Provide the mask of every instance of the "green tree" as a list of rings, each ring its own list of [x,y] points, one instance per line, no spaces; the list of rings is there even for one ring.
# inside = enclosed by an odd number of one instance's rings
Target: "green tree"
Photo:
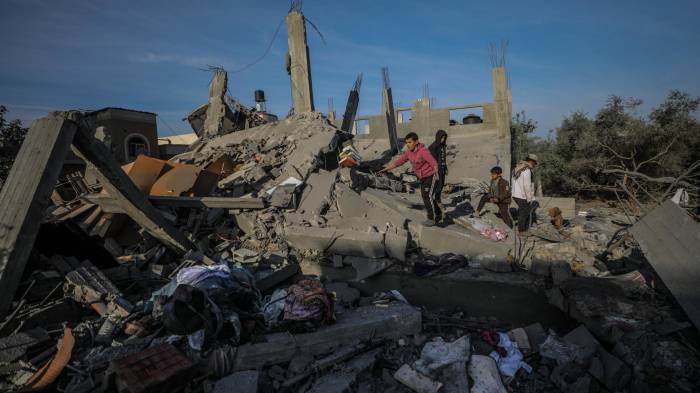
[[[637,109],[643,103],[639,99],[611,96],[595,116],[591,117],[582,112],[575,112],[564,118],[559,128],[547,139],[538,139],[521,130],[528,130],[533,122],[522,113],[515,116],[513,120],[514,157],[520,159],[529,152],[535,152],[540,158],[539,172],[546,194],[614,197],[615,193],[626,195],[633,199],[655,199],[668,197],[671,188],[681,185],[696,193],[700,179],[700,124],[694,116],[700,106],[700,99],[679,91],[672,91],[664,102],[652,110],[649,116],[638,116]]]
[[[20,120],[15,120],[9,121],[4,118],[7,112],[6,107],[0,105],[0,185],[3,184],[7,177],[14,161],[28,130],[27,128],[23,127]]]

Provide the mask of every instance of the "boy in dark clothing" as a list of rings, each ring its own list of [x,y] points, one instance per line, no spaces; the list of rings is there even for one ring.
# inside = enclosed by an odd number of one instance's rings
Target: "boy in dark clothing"
[[[394,169],[402,165],[408,161],[412,164],[413,170],[416,175],[420,180],[421,186],[421,193],[427,212],[428,221],[424,222],[424,225],[431,226],[440,221],[442,217],[442,213],[434,197],[434,181],[438,178],[435,176],[438,169],[438,164],[429,151],[423,144],[418,142],[418,135],[412,132],[405,136],[405,145],[406,149],[396,161],[388,164],[381,170],[376,173],[383,173]]]
[[[502,219],[509,228],[514,227],[509,212],[509,207],[511,200],[511,194],[508,182],[502,178],[502,168],[496,166],[491,169],[491,181],[488,193],[484,194],[480,200],[476,212],[477,216],[479,216],[482,209],[487,201],[497,205]]]
[[[429,151],[438,163],[438,167],[437,176],[433,192],[433,196],[439,205],[440,203],[442,190],[445,184],[445,179],[447,174],[446,151],[446,145],[447,133],[443,130],[438,130],[436,133],[435,140],[429,147]]]

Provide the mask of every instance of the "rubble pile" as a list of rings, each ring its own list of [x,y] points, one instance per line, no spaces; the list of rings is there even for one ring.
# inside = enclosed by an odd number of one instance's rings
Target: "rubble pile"
[[[111,391],[128,392],[173,391],[314,391],[519,392],[694,391],[700,367],[694,341],[697,333],[656,275],[629,229],[638,221],[611,205],[576,207],[572,198],[542,198],[529,238],[517,235],[491,210],[476,216],[473,207],[485,188],[475,178],[446,185],[442,198],[446,221],[439,226],[426,226],[415,175],[407,172],[378,176],[373,173],[392,158],[390,153],[374,157],[355,142],[352,134],[337,129],[321,113],[309,112],[234,132],[210,132],[168,162],[144,156],[109,173],[111,164],[92,165],[100,183],[90,184],[78,175],[57,186],[44,215],[43,227],[9,311],[0,328],[0,384],[3,391],[54,389],[66,392]],[[473,314],[465,307],[420,308],[410,284],[400,287],[410,276],[454,299],[448,288],[457,283],[488,304],[487,285],[524,289],[529,298],[507,300],[524,309],[541,296],[561,311],[562,324],[525,323]],[[370,285],[380,285],[383,277],[398,277],[397,286],[368,291]],[[494,297],[493,314],[500,307]]]

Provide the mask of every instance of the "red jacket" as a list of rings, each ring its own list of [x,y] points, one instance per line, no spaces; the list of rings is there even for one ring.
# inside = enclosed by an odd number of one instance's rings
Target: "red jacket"
[[[434,174],[437,163],[433,156],[423,143],[419,143],[413,151],[407,150],[403,152],[399,158],[392,164],[397,167],[403,165],[405,162],[410,161],[414,171],[417,176],[422,179],[430,176]]]

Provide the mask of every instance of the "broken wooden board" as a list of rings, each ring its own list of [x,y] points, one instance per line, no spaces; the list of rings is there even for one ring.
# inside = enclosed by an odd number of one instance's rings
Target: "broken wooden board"
[[[361,341],[372,339],[393,338],[420,333],[422,326],[421,312],[407,304],[399,302],[387,304],[387,307],[365,306],[340,314],[335,324],[322,327],[315,332],[293,335],[289,333],[279,333],[266,336],[267,342],[258,343],[239,346],[234,364],[234,371],[256,369],[264,366],[288,362],[299,350],[314,355],[319,355],[347,345],[354,345]]]
[[[9,308],[24,270],[25,265],[31,251],[55,185],[62,169],[62,165],[77,129],[76,124],[58,116],[51,115],[34,122],[25,139],[0,194],[0,287],[2,291],[0,298],[0,318],[4,317]]]
[[[165,206],[179,208],[179,207],[192,208],[212,208],[235,209],[262,209],[266,207],[263,199],[259,198],[246,197],[242,198],[222,197],[197,197],[149,196],[151,203],[157,206]]]
[[[663,282],[679,303],[695,326],[700,328],[700,271],[700,224],[696,222],[680,207],[668,199],[658,207],[647,214],[631,228],[630,232],[638,243],[646,257]]]
[[[119,205],[128,216],[151,235],[177,254],[182,255],[191,249],[195,248],[188,238],[163,217],[118,165],[104,144],[95,138],[91,133],[87,121],[80,113],[71,112],[64,114],[77,122],[80,126],[75,134],[73,145],[76,154],[96,169],[96,174],[105,191],[117,201]]]
[[[124,210],[115,198],[105,193],[94,193],[92,194],[87,194],[84,198],[94,204],[98,205],[103,213],[118,213],[123,214]]]

